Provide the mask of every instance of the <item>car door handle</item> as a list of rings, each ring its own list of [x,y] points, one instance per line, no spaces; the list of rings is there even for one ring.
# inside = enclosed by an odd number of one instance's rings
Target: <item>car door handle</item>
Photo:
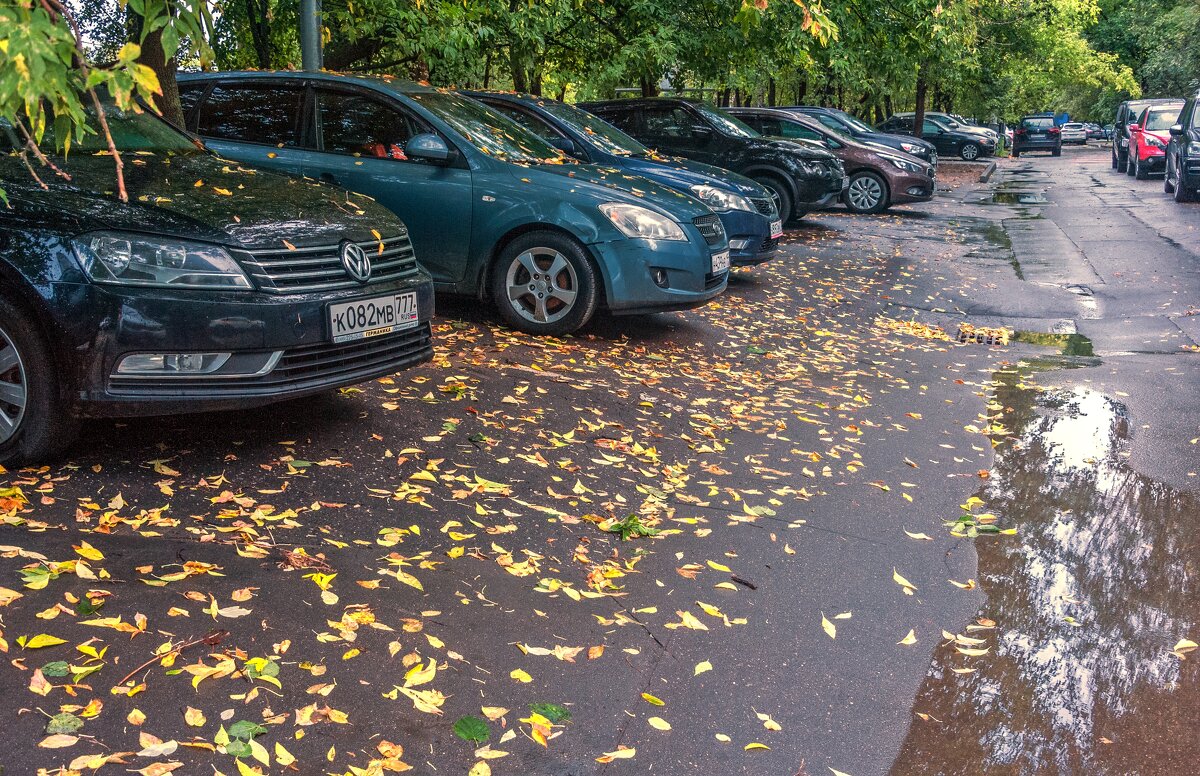
[[[329,172],[323,172],[320,176],[320,181],[326,183],[334,185],[338,185],[338,181],[336,177],[333,173]]]

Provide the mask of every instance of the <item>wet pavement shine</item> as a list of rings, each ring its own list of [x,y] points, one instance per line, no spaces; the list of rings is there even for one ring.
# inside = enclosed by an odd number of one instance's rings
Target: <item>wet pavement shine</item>
[[[990,182],[945,186],[933,201],[869,218],[828,210],[789,230],[774,262],[734,274],[727,294],[701,310],[632,318],[599,317],[576,337],[538,340],[504,330],[476,304],[440,299],[434,363],[327,396],[245,413],[90,423],[72,460],[0,474],[0,774],[314,774],[752,774],[756,776],[1193,773],[1197,763],[1200,513],[1200,207],[1168,203],[1159,181],[1136,181],[1109,170],[1106,148],[1000,162]]]

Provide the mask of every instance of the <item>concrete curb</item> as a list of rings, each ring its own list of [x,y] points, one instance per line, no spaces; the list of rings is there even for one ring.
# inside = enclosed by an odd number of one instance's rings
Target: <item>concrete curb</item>
[[[993,161],[989,163],[987,168],[983,171],[979,177],[979,183],[987,183],[992,175],[997,170],[997,163]]]

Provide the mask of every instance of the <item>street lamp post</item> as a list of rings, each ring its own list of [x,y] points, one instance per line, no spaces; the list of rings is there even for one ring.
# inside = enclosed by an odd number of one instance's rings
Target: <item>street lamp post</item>
[[[307,71],[314,71],[322,69],[323,65],[321,34],[321,0],[300,0],[300,28],[302,63],[302,68]]]

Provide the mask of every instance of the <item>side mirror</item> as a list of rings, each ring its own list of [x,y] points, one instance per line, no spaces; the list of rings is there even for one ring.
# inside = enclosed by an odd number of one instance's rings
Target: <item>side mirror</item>
[[[1169,128],[1169,134],[1176,137],[1182,136],[1184,133],[1183,129],[1182,124],[1175,124]]]
[[[452,156],[451,150],[442,138],[432,133],[424,133],[415,136],[406,144],[405,152],[410,158],[423,160],[438,163],[448,162]]]
[[[1138,123],[1130,123],[1128,126],[1128,131],[1132,132],[1139,131],[1140,127]]]
[[[550,144],[555,148],[570,156],[577,156],[579,150],[574,141],[566,137],[558,136],[551,140]]]

